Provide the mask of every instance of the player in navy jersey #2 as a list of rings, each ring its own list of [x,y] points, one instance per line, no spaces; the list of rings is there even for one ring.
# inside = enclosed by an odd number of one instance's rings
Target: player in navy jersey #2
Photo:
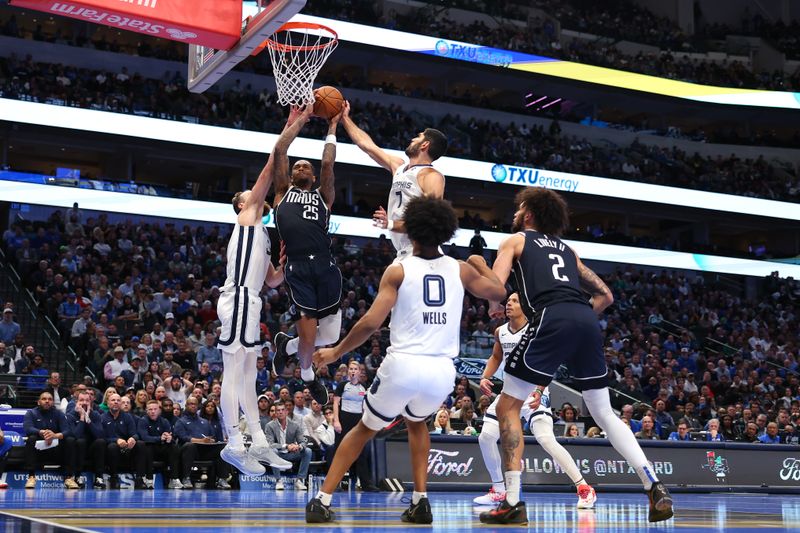
[[[392,173],[392,183],[386,210],[381,206],[373,215],[374,225],[388,230],[399,260],[412,253],[412,245],[406,231],[403,216],[408,202],[413,198],[423,195],[434,198],[443,198],[445,179],[431,164],[446,153],[449,139],[440,131],[432,128],[426,129],[411,140],[405,151],[409,159],[408,164],[400,157],[392,155],[377,146],[368,134],[359,128],[349,115],[350,108],[349,103],[345,102],[342,120],[345,130],[353,142],[381,166]]]
[[[505,468],[506,499],[493,511],[481,513],[480,521],[493,524],[525,524],[528,520],[524,501],[520,501],[521,461],[524,444],[519,410],[531,394],[530,408],[536,409],[544,392],[561,364],[565,364],[573,377],[594,420],[606,433],[610,442],[640,477],[650,501],[649,520],[653,522],[665,520],[673,516],[671,496],[656,475],[631,431],[612,411],[607,384],[607,371],[597,315],[614,302],[611,291],[599,277],[582,263],[574,251],[558,238],[568,226],[567,203],[554,191],[541,188],[525,188],[517,194],[513,229],[516,233],[501,243],[493,270],[504,284],[514,270],[522,308],[531,325],[507,358],[503,390],[497,404],[497,415],[500,427],[502,456]],[[494,317],[503,314],[498,301],[493,301],[490,312]]]
[[[594,489],[586,483],[569,452],[556,440],[553,429],[553,417],[551,412],[549,386],[542,391],[537,409],[531,409],[530,404],[536,395],[532,394],[523,404],[521,410],[521,418],[527,421],[536,440],[570,478],[575,486],[578,494],[578,509],[589,509],[593,507],[596,497]],[[514,349],[528,330],[528,321],[521,307],[518,294],[514,293],[508,297],[505,307],[505,313],[509,321],[495,330],[495,341],[492,354],[488,360],[480,382],[481,391],[489,396],[492,392],[492,383],[489,378],[497,373],[504,365],[505,359]],[[505,499],[505,484],[502,471],[500,454],[497,445],[500,435],[496,412],[499,395],[488,408],[484,416],[484,424],[479,437],[479,443],[483,459],[492,480],[492,486],[489,492],[472,500],[478,505],[491,505],[498,504]]]
[[[337,346],[317,351],[314,357],[317,364],[330,364],[361,345],[382,325],[390,312],[390,347],[364,400],[364,411],[360,421],[342,440],[321,489],[306,507],[306,521],[310,523],[332,522],[335,514],[330,510],[332,494],[365,445],[376,433],[390,424],[400,415],[404,416],[408,432],[414,487],[411,504],[401,517],[404,522],[427,524],[432,522],[431,508],[426,493],[428,461],[430,442],[426,419],[439,408],[452,390],[455,374],[453,360],[460,351],[459,333],[465,289],[480,298],[499,299],[505,297],[505,289],[480,256],[473,256],[465,263],[441,254],[438,247],[451,238],[457,227],[457,218],[450,204],[443,200],[421,196],[409,201],[405,214],[405,227],[413,246],[413,254],[389,266],[382,277],[377,297],[368,311]]]
[[[232,198],[233,208],[238,217],[227,248],[226,282],[221,289],[217,309],[222,326],[218,344],[222,352],[225,377],[221,391],[220,408],[229,444],[220,453],[220,457],[247,475],[263,475],[266,469],[259,462],[266,462],[278,469],[291,469],[291,463],[282,459],[272,450],[260,425],[255,382],[257,374],[256,362],[261,348],[259,323],[262,304],[260,293],[265,282],[272,287],[278,286],[284,279],[283,268],[275,269],[271,261],[271,241],[262,220],[270,208],[265,201],[266,195],[275,177],[276,163],[298,134],[312,112],[310,107],[305,109],[292,108],[286,124],[252,190],[241,191]],[[252,440],[249,450],[245,450],[243,437],[239,429],[240,409],[244,412]]]
[[[340,305],[342,286],[341,272],[335,263],[331,251],[331,240],[328,230],[330,214],[335,195],[334,165],[336,154],[336,130],[342,113],[329,119],[328,135],[325,140],[318,184],[313,165],[307,160],[297,160],[290,169],[288,157],[285,152],[276,157],[275,198],[276,226],[283,244],[286,259],[285,278],[291,301],[300,316],[296,323],[297,337],[290,340],[286,334],[280,333],[275,336],[276,354],[272,361],[275,374],[281,375],[290,356],[297,355],[302,378],[315,400],[322,405],[328,404],[328,390],[316,377],[312,364],[312,356],[316,346],[325,346],[338,341],[341,331],[341,312]]]

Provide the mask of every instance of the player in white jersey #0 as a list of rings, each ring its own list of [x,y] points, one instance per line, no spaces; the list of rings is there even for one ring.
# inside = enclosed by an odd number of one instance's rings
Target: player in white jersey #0
[[[276,270],[271,263],[271,243],[266,229],[263,225],[263,215],[271,209],[265,202],[266,195],[274,179],[276,158],[286,151],[310,115],[312,107],[301,110],[293,107],[288,120],[252,190],[239,192],[231,200],[237,219],[227,250],[227,278],[222,288],[217,308],[222,326],[218,344],[222,352],[225,377],[221,391],[220,406],[222,419],[229,442],[219,455],[247,475],[263,475],[266,469],[259,462],[266,462],[277,469],[291,469],[291,463],[279,457],[269,445],[260,424],[256,392],[256,361],[261,349],[259,323],[262,304],[260,293],[265,281],[273,288],[284,281],[283,269]],[[239,429],[240,407],[244,414],[251,434],[252,444],[246,451],[243,437]]]
[[[448,146],[448,139],[441,131],[428,127],[411,140],[405,152],[409,159],[407,163],[403,158],[392,155],[377,146],[368,134],[358,127],[349,115],[349,103],[345,102],[342,119],[342,124],[353,142],[381,166],[392,173],[392,184],[386,208],[378,207],[373,216],[373,223],[380,228],[389,230],[390,238],[397,252],[397,260],[412,254],[412,243],[407,234],[403,217],[406,207],[411,199],[423,195],[439,199],[443,198],[445,179],[443,175],[433,167],[432,163],[445,154]]]
[[[330,506],[333,493],[344,474],[371,438],[401,415],[405,418],[411,452],[414,487],[411,504],[401,517],[404,522],[430,524],[433,518],[426,491],[430,438],[425,420],[437,410],[452,390],[455,374],[453,360],[460,351],[459,333],[465,289],[480,298],[504,298],[505,289],[494,276],[482,257],[472,255],[466,263],[441,254],[438,246],[451,239],[457,227],[456,215],[449,203],[443,200],[422,196],[411,200],[406,209],[405,226],[413,244],[413,254],[387,268],[382,277],[378,294],[369,310],[336,347],[316,351],[314,358],[318,364],[328,364],[336,361],[365,342],[384,322],[391,311],[390,346],[364,401],[364,413],[359,423],[341,442],[321,489],[306,507],[306,521],[310,523],[330,522],[335,518]]]
[[[570,453],[556,440],[553,428],[553,419],[551,411],[549,386],[542,392],[540,405],[535,409],[529,408],[533,395],[524,403],[521,413],[522,418],[528,422],[530,429],[537,441],[569,477],[576,487],[578,495],[578,509],[589,509],[593,507],[596,497],[594,489],[586,483]],[[504,363],[506,358],[518,344],[529,327],[528,321],[521,307],[518,293],[512,293],[506,302],[505,313],[509,321],[495,330],[495,341],[492,355],[488,360],[480,382],[481,391],[488,395],[492,394],[492,383],[490,379]],[[479,439],[479,443],[484,461],[492,481],[490,492],[473,500],[476,505],[496,505],[505,499],[506,494],[500,454],[497,445],[500,438],[500,432],[496,414],[496,408],[499,398],[499,394],[485,414],[483,427]]]

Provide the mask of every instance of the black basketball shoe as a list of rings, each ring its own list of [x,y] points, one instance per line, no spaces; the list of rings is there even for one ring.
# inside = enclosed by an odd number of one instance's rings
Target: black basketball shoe
[[[650,505],[649,514],[649,522],[657,522],[669,519],[674,515],[672,504],[672,499],[666,487],[660,482],[656,482],[652,486],[648,493]]]
[[[322,523],[333,522],[335,519],[335,513],[331,510],[329,506],[325,506],[320,499],[315,497],[310,500],[306,506],[305,513],[305,518],[307,523]]]
[[[512,507],[505,499],[493,510],[481,513],[479,518],[481,523],[492,524],[528,524],[527,511],[525,502],[521,500]]]
[[[290,339],[290,338],[285,332],[279,332],[274,336],[275,352],[272,363],[272,370],[276,375],[280,376],[284,370],[290,358],[286,350],[286,346]]]
[[[411,504],[402,514],[400,519],[404,522],[423,524],[432,524],[433,518],[430,504],[427,497],[422,497],[417,504]]]
[[[329,396],[327,388],[320,382],[318,378],[316,378],[312,381],[303,381],[308,388],[313,399],[323,406],[327,404]]]

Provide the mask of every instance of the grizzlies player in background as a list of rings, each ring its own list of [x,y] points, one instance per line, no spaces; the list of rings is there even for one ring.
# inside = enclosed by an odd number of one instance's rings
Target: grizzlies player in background
[[[596,497],[594,489],[586,483],[569,452],[556,440],[553,429],[553,418],[551,413],[549,387],[542,392],[538,407],[534,410],[530,409],[529,402],[535,394],[530,397],[522,406],[521,418],[528,421],[530,429],[536,440],[570,478],[576,487],[579,499],[577,506],[581,509],[593,508]],[[495,330],[495,342],[492,354],[488,360],[480,382],[481,391],[489,396],[492,392],[492,383],[490,379],[504,363],[505,359],[518,344],[528,328],[528,321],[521,307],[518,294],[514,293],[509,296],[505,308],[505,313],[509,321]],[[484,424],[479,437],[479,443],[484,461],[492,481],[492,487],[488,493],[473,500],[476,505],[489,505],[498,504],[505,499],[505,486],[497,444],[500,434],[496,413],[496,407],[499,400],[499,395],[489,407],[484,417]]]
[[[391,155],[376,145],[369,135],[358,127],[349,116],[350,107],[349,102],[345,102],[343,111],[342,122],[347,133],[353,142],[381,166],[393,174],[392,185],[387,203],[388,212],[381,207],[373,215],[374,224],[390,231],[390,238],[397,252],[397,258],[401,259],[412,253],[412,246],[403,221],[403,215],[408,202],[413,198],[423,195],[440,199],[444,197],[445,177],[432,166],[432,162],[445,154],[448,144],[447,138],[441,131],[431,128],[427,128],[411,141],[405,151],[410,161],[406,164],[402,158]]]
[[[271,262],[271,245],[268,233],[262,222],[263,216],[270,208],[264,201],[274,178],[276,160],[284,154],[310,116],[311,106],[303,110],[293,107],[285,126],[252,190],[238,192],[231,201],[237,218],[227,249],[227,277],[218,301],[217,310],[222,326],[218,344],[223,355],[224,373],[220,402],[221,414],[229,442],[219,455],[246,475],[264,475],[265,469],[258,461],[263,461],[278,469],[291,469],[291,463],[280,458],[270,447],[260,424],[256,393],[256,361],[261,351],[259,326],[262,303],[260,292],[265,281],[272,287],[279,285],[284,279],[283,271],[274,268]],[[252,445],[247,453],[239,427],[239,414],[240,406],[245,415],[252,438]]]
[[[285,334],[276,335],[276,354],[273,360],[273,369],[279,376],[282,372],[290,355],[297,353],[300,365],[302,378],[314,399],[323,406],[328,403],[328,390],[317,378],[311,365],[315,346],[331,345],[339,339],[341,331],[341,316],[340,303],[342,287],[341,273],[331,254],[331,241],[328,231],[329,218],[335,195],[334,165],[336,153],[336,129],[342,113],[330,119],[322,156],[319,185],[317,186],[314,168],[310,162],[302,159],[295,162],[289,176],[289,160],[285,152],[276,157],[277,166],[275,174],[275,202],[276,226],[283,244],[286,257],[284,273],[291,300],[300,316],[296,324],[298,336],[290,341]]]
[[[384,322],[391,311],[390,346],[364,401],[364,413],[358,424],[342,440],[320,491],[306,506],[306,521],[310,523],[331,522],[334,518],[330,508],[332,494],[345,473],[369,440],[379,431],[391,424],[397,416],[403,415],[407,424],[414,484],[411,506],[401,515],[404,522],[427,524],[432,522],[431,508],[426,495],[428,460],[430,439],[425,419],[438,409],[452,390],[455,374],[453,360],[460,351],[459,333],[465,289],[480,298],[494,300],[505,297],[505,289],[480,256],[471,256],[466,263],[441,254],[438,247],[451,238],[457,227],[457,217],[451,206],[443,200],[421,196],[408,202],[404,225],[413,244],[413,254],[390,265],[382,276],[378,295],[369,310],[337,347],[319,350],[314,357],[319,365],[336,361],[365,342]]]
[[[673,516],[671,496],[657,477],[630,429],[612,411],[607,385],[607,370],[597,315],[614,302],[611,291],[599,277],[582,263],[573,250],[558,238],[568,226],[568,211],[566,203],[557,193],[546,189],[529,187],[519,192],[515,201],[517,208],[512,229],[517,232],[500,245],[493,269],[502,283],[507,281],[513,268],[523,309],[531,325],[506,361],[504,387],[497,405],[503,460],[505,468],[506,498],[494,511],[481,513],[480,518],[483,523],[508,524],[528,523],[525,503],[520,500],[520,464],[524,445],[520,420],[520,406],[533,393],[531,408],[536,409],[545,389],[562,363],[568,367],[595,422],[605,431],[609,441],[640,477],[650,501],[649,520],[653,522],[665,520]],[[492,317],[503,312],[494,301],[491,308]],[[591,295],[591,303],[587,302],[585,291]]]

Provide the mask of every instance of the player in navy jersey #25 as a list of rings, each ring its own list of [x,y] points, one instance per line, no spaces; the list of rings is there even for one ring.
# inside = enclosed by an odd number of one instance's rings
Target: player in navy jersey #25
[[[448,139],[441,131],[428,127],[411,140],[404,152],[410,160],[406,163],[403,158],[392,155],[377,146],[369,135],[358,127],[349,115],[350,108],[349,103],[345,102],[342,120],[345,130],[353,142],[382,167],[392,173],[392,184],[387,203],[387,209],[380,207],[373,215],[374,225],[389,231],[390,238],[397,252],[397,258],[401,259],[412,253],[412,245],[406,231],[403,217],[408,202],[413,198],[423,195],[434,198],[443,198],[445,179],[443,175],[433,167],[432,163],[445,154],[448,146]]]
[[[411,505],[401,516],[403,522],[427,524],[432,522],[432,514],[426,491],[430,439],[425,420],[440,407],[451,391],[455,376],[453,361],[460,351],[459,333],[465,289],[480,298],[495,300],[505,297],[505,289],[480,256],[471,256],[466,263],[441,254],[439,246],[451,238],[457,227],[457,218],[450,204],[443,200],[421,196],[409,201],[405,214],[405,227],[413,246],[413,254],[389,266],[383,275],[377,296],[369,310],[336,347],[317,350],[314,357],[317,364],[330,364],[361,345],[383,324],[390,312],[390,347],[364,400],[364,412],[359,422],[342,440],[320,491],[306,506],[306,521],[310,523],[330,522],[335,518],[330,508],[333,491],[371,437],[402,415],[407,425],[414,484]]]
[[[336,129],[342,113],[329,120],[328,134],[325,140],[318,185],[313,165],[307,160],[298,160],[292,165],[290,174],[288,156],[283,152],[276,160],[275,186],[276,224],[286,257],[285,278],[291,301],[300,316],[296,323],[298,336],[291,340],[282,332],[275,336],[276,354],[273,360],[273,371],[281,376],[289,358],[296,354],[301,370],[301,377],[317,402],[325,406],[328,402],[328,390],[316,377],[312,364],[312,356],[316,346],[325,346],[338,341],[341,331],[341,312],[340,305],[342,286],[341,272],[335,263],[331,251],[331,241],[328,229],[330,214],[335,195],[334,165],[336,154]]]
[[[614,302],[611,291],[599,277],[581,262],[575,252],[558,238],[568,227],[567,203],[554,191],[541,188],[525,188],[517,194],[513,229],[516,233],[501,243],[493,270],[504,284],[513,270],[522,307],[531,325],[506,359],[504,387],[496,407],[501,437],[501,448],[505,470],[506,498],[495,510],[480,514],[481,522],[496,524],[527,524],[526,504],[520,500],[521,462],[524,444],[519,410],[531,394],[530,408],[536,409],[544,392],[561,364],[565,364],[575,381],[594,420],[606,433],[610,442],[640,477],[650,501],[649,520],[653,522],[665,520],[673,516],[671,496],[656,475],[631,431],[614,413],[611,407],[607,383],[607,371],[597,315]],[[495,300],[490,307],[492,316],[500,316],[503,310]]]

